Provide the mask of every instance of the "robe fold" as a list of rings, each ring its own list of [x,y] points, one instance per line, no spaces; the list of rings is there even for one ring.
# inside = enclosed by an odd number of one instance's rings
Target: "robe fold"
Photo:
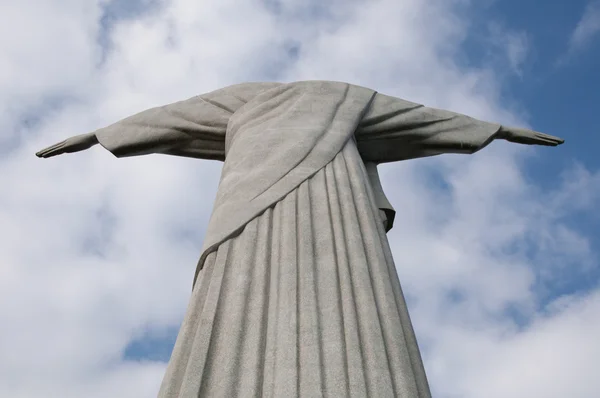
[[[100,144],[118,157],[157,153],[224,161],[218,192],[195,275],[191,299],[160,390],[160,397],[430,397],[429,389],[416,340],[385,233],[392,227],[395,213],[382,189],[376,164],[447,153],[472,153],[491,143],[501,126],[454,113],[426,107],[351,84],[326,81],[308,81],[291,83],[243,83],[165,106],[147,110],[96,132]]]

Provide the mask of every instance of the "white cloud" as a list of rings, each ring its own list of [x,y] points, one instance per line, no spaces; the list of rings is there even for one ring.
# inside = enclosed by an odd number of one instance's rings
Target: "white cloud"
[[[523,124],[500,97],[499,78],[491,69],[461,69],[455,61],[468,30],[468,22],[454,8],[462,1],[381,0],[367,3],[351,1],[191,1],[139,2],[153,7],[151,12],[114,19],[104,39],[111,44],[106,55],[99,43],[105,1],[1,2],[0,13],[9,22],[1,27],[0,51],[8,56],[0,68],[0,126],[4,127],[0,142],[14,142],[0,159],[0,254],[0,314],[3,326],[0,330],[0,396],[146,397],[155,395],[165,364],[122,361],[124,347],[148,328],[163,330],[177,325],[184,313],[193,274],[219,178],[219,163],[157,156],[117,159],[99,149],[43,161],[34,157],[35,151],[67,136],[89,131],[151,106],[171,102],[240,81],[320,79],[346,80],[405,98],[511,124]],[[450,156],[382,166],[384,187],[399,213],[390,238],[436,397],[564,396],[566,386],[579,382],[571,397],[590,397],[600,392],[591,369],[598,368],[597,335],[598,288],[569,299],[552,312],[537,290],[556,282],[567,266],[576,278],[599,264],[587,236],[567,222],[574,212],[591,214],[600,192],[600,174],[575,166],[552,192],[527,182],[520,171],[529,150],[499,143],[472,157]],[[522,62],[518,50],[506,50],[516,66]],[[520,326],[509,311],[515,311],[527,321]],[[125,3],[111,1],[112,13]],[[25,126],[21,123],[28,118],[40,119]],[[561,149],[539,150],[544,155]]]
[[[599,390],[589,370],[597,367],[597,335],[599,325],[592,314],[600,309],[596,253],[591,251],[589,239],[566,224],[575,211],[593,212],[595,202],[588,199],[600,193],[600,173],[592,174],[580,168],[567,173],[554,191],[540,193],[538,188],[527,184],[519,170],[519,153],[511,152],[509,145],[498,144],[469,159],[459,156],[419,161],[399,166],[385,166],[382,180],[390,199],[398,209],[397,226],[389,235],[400,276],[411,303],[418,336],[424,349],[427,369],[433,381],[434,397],[564,396],[573,383],[579,383],[569,396],[586,397],[596,395]],[[564,303],[565,298],[546,295],[563,279],[570,280],[574,278],[596,278],[591,290],[579,290]],[[442,189],[436,182],[439,177],[448,185]]]
[[[600,31],[600,1],[592,1],[587,6],[581,18],[571,36],[570,43],[571,48],[576,49],[581,49],[591,41]]]
[[[588,47],[600,33],[600,1],[596,0],[592,0],[587,5],[581,17],[569,38],[567,51],[563,56],[559,57],[556,63],[556,66],[565,66],[575,55],[580,53]]]
[[[523,66],[526,61],[529,54],[530,46],[530,41],[526,32],[522,31],[510,30],[504,27],[499,23],[495,22],[491,22],[488,27],[489,31],[489,37],[488,41],[490,46],[490,54],[491,60],[498,68],[498,64],[507,65],[509,70],[519,76],[523,75]]]

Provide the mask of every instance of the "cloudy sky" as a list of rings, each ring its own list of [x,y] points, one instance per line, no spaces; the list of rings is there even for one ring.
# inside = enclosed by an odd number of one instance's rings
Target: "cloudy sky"
[[[434,396],[443,398],[554,397],[591,398],[600,396],[600,159],[598,152],[600,141],[600,1],[579,0],[481,0],[24,0],[0,2],[0,395],[4,397],[155,397],[190,295],[192,279],[219,179],[220,163],[157,155],[118,159],[98,146],[88,151],[49,159],[36,159],[34,152],[69,136],[95,130],[133,113],[243,81],[284,81],[328,79],[364,85],[387,94],[497,122],[528,127],[567,139],[559,148],[534,148],[499,142],[472,156],[452,155],[379,166],[385,191],[398,212],[394,229],[388,235],[408,301]]]

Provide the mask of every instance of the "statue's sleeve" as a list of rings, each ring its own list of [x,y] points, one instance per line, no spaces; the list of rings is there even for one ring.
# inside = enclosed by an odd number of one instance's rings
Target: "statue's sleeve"
[[[243,83],[218,90],[167,105],[153,108],[143,111],[104,128],[94,131],[99,143],[117,157],[135,156],[156,153],[205,159],[225,160],[225,138],[228,122],[232,115],[256,95],[274,85],[274,83]]]
[[[383,163],[436,155],[444,153],[460,153],[471,154],[481,149],[491,142],[500,129],[501,125],[482,121],[457,113],[428,107],[393,97],[377,93],[374,98],[369,108],[361,120],[355,134],[358,148],[364,160],[377,163]]]
[[[95,132],[100,144],[116,156],[121,157],[134,156],[155,153],[179,153],[183,156],[196,155],[193,157],[216,159],[224,158],[224,142],[227,123],[232,113],[225,109],[205,100],[201,95],[186,100],[163,106],[152,108],[133,115]]]

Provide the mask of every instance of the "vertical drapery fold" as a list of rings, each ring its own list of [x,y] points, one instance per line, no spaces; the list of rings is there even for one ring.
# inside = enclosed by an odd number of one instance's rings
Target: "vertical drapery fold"
[[[207,257],[204,268],[200,272],[159,395],[165,397],[430,397],[419,351],[411,348],[415,340],[384,229],[364,165],[353,140],[349,141],[332,161],[271,207],[248,223],[239,235],[225,241]]]

